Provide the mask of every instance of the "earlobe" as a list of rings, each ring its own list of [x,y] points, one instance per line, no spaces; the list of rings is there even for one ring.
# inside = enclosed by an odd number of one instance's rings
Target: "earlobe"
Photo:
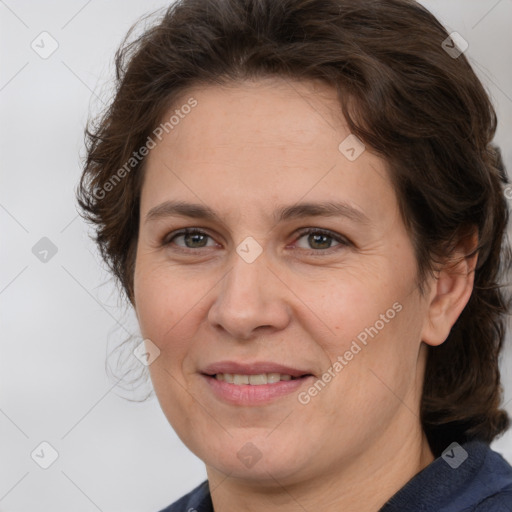
[[[451,329],[467,304],[473,290],[475,269],[479,253],[472,254],[478,243],[477,234],[472,235],[469,243],[461,243],[451,256],[450,260],[442,269],[438,271],[435,278],[433,278],[428,299],[425,321],[422,333],[422,340],[429,345],[436,346],[441,344],[447,339]],[[464,256],[471,253],[471,256]]]

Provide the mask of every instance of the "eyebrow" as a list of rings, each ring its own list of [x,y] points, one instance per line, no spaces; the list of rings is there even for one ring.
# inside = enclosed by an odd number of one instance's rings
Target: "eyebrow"
[[[357,223],[364,224],[370,224],[370,219],[360,210],[355,208],[344,202],[325,202],[317,203],[307,202],[288,206],[288,205],[278,206],[273,213],[273,218],[276,223],[294,219],[298,219],[308,217],[345,217]],[[196,219],[215,221],[223,223],[220,217],[214,210],[207,206],[195,203],[189,203],[181,201],[165,201],[149,210],[145,218],[145,223],[159,219],[174,216],[190,217]]]

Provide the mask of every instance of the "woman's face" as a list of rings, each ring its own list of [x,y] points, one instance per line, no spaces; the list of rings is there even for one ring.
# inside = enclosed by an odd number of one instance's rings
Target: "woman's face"
[[[333,115],[339,108],[334,90],[320,83],[267,80],[224,88],[217,86],[194,89],[164,117],[166,121],[179,109],[179,118],[149,153],[141,198],[140,225],[135,274],[135,304],[142,335],[159,348],[160,354],[150,366],[151,379],[163,411],[181,439],[211,470],[254,481],[294,482],[366,460],[370,476],[372,465],[411,446],[422,437],[418,413],[427,347],[421,341],[428,309],[416,286],[417,267],[412,245],[402,221],[384,161],[355,143],[341,117]],[[198,103],[192,108],[181,108],[192,96]],[[183,235],[184,228],[200,231]]]

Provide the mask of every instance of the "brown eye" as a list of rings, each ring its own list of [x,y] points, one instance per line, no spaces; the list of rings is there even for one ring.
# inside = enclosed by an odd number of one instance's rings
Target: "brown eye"
[[[344,247],[351,245],[349,241],[340,235],[333,232],[316,228],[309,228],[309,229],[302,231],[297,239],[297,241],[305,237],[308,247],[300,247],[304,249],[315,249],[309,253],[319,253],[324,252],[330,249],[334,249],[339,246]],[[332,245],[333,241],[337,242],[337,245]]]
[[[199,249],[207,247],[207,239],[212,237],[206,233],[200,230],[196,229],[185,229],[171,235],[171,237],[166,237],[162,244],[167,246],[173,244],[180,248],[187,249]],[[178,239],[183,239],[184,245],[178,244],[177,245],[175,241]]]

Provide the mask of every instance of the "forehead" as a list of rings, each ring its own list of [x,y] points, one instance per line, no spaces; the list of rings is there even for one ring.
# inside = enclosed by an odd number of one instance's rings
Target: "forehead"
[[[293,82],[277,79],[227,85],[190,88],[163,117],[164,122],[193,99],[196,103],[193,109],[182,109],[178,123],[165,133],[147,158],[142,198],[142,206],[147,210],[157,202],[172,199],[185,199],[223,206],[244,203],[246,210],[255,204],[288,203],[301,199],[337,201],[342,198],[378,217],[383,207],[393,206],[395,200],[384,161],[366,150],[356,160],[350,161],[338,148],[351,134],[340,112],[340,107],[335,90],[322,82]]]
[[[244,145],[249,151],[256,146],[297,150],[302,149],[304,153],[311,149],[310,145],[327,136],[336,140],[340,137],[339,127],[347,129],[340,111],[335,89],[320,81],[294,82],[278,78],[269,78],[256,81],[246,81],[217,86],[207,86],[191,88],[174,103],[171,112],[183,105],[192,97],[197,101],[197,105],[189,115],[184,117],[174,131],[186,137],[190,143],[194,139],[198,143],[194,153],[196,157],[214,146],[221,152],[223,148],[243,151]],[[188,117],[193,118],[195,122],[184,122]],[[169,117],[167,112],[164,119]]]

